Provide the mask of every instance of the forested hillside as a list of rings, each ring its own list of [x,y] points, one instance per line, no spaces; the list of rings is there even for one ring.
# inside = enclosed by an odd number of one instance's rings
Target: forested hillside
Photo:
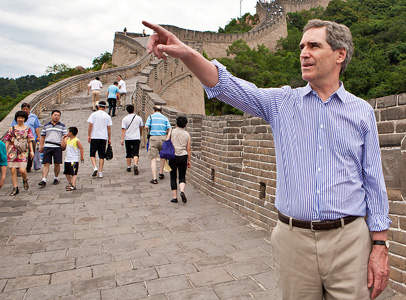
[[[52,66],[48,66],[45,72],[47,74],[39,77],[31,75],[22,76],[16,79],[0,77],[0,121],[12,110],[14,106],[30,94],[38,90],[40,90],[54,83],[66,78],[86,72],[91,70],[95,71],[100,70],[104,63],[110,63],[111,61],[112,54],[106,51],[92,61],[93,67],[88,69],[78,68],[73,68],[66,64],[53,64]]]
[[[242,41],[237,41],[229,47],[228,53],[232,56],[228,58],[219,59],[234,75],[252,82],[261,87],[276,87],[287,85],[298,87],[307,84],[301,78],[299,56],[300,52],[298,46],[301,39],[303,27],[311,19],[316,18],[333,21],[347,25],[352,32],[355,48],[355,53],[347,70],[341,78],[347,90],[364,99],[368,99],[406,92],[406,0],[350,0],[346,2],[339,0],[333,0],[326,9],[318,8],[297,13],[291,13],[287,14],[288,32],[288,37],[279,41],[279,50],[273,54],[263,46],[259,46],[255,49],[251,49]],[[215,114],[236,113],[235,109],[215,101],[206,101],[206,110],[208,114]]]

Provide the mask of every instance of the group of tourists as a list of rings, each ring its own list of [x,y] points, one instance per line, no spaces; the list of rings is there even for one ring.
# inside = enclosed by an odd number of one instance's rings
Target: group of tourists
[[[126,84],[121,75],[118,75],[117,78],[118,81],[114,81],[113,84],[108,87],[107,92],[107,96],[106,100],[109,105],[109,116],[112,111],[112,116],[115,117],[116,107],[123,107],[123,111],[125,109],[126,101],[126,95],[127,93]],[[100,92],[103,87],[103,85],[98,76],[88,84],[87,94],[92,93],[92,107],[93,111],[97,111],[97,106],[100,100]]]
[[[148,141],[149,139],[148,156],[151,160],[151,164],[152,178],[149,183],[158,184],[157,173],[157,161],[163,144],[166,140],[171,139],[175,152],[175,158],[170,160],[169,161],[170,176],[171,188],[173,196],[171,202],[176,203],[178,202],[177,195],[177,175],[179,180],[180,197],[181,197],[183,203],[188,202],[185,194],[186,176],[186,169],[191,166],[191,139],[190,135],[185,129],[187,122],[187,118],[183,116],[178,116],[176,119],[176,128],[172,130],[169,120],[161,113],[162,109],[160,106],[153,106],[154,113],[147,118],[145,128],[149,130]],[[164,175],[165,159],[161,158],[158,176],[159,179],[164,179]]]
[[[122,119],[121,128],[121,145],[126,147],[126,171],[139,175],[139,169],[138,165],[139,157],[139,153],[144,125],[142,118],[135,113],[135,109],[132,104],[126,105],[126,84],[119,74],[117,80],[108,88],[106,97],[109,108],[108,113],[105,112],[107,103],[104,101],[99,101],[102,84],[98,76],[88,84],[88,95],[90,90],[92,91],[92,102],[95,112],[90,115],[89,119],[88,140],[90,144],[90,155],[93,167],[92,176],[102,178],[104,164],[106,145],[111,143],[111,131],[112,121],[110,117],[116,116],[116,108],[117,104],[127,110],[128,115]],[[185,204],[187,200],[185,193],[186,177],[187,167],[190,167],[191,155],[191,142],[189,133],[185,129],[187,122],[187,118],[182,116],[177,118],[177,127],[173,132],[169,120],[161,113],[163,109],[159,106],[154,106],[153,113],[147,119],[145,125],[145,129],[149,131],[147,135],[148,141],[147,149],[149,158],[151,159],[151,169],[152,175],[151,184],[158,184],[158,179],[164,179],[164,173],[165,159],[160,159],[159,173],[157,175],[157,162],[160,157],[159,153],[165,140],[171,139],[175,150],[175,159],[169,161],[171,184],[173,195],[171,202],[177,203],[177,186],[176,179],[179,175],[180,197]],[[98,153],[99,161],[98,166],[96,163],[96,152]]]
[[[59,172],[62,161],[62,151],[66,149],[65,169],[64,170],[68,183],[66,190],[72,190],[76,189],[76,181],[79,159],[79,155],[82,162],[84,161],[84,157],[83,146],[77,138],[78,129],[75,127],[66,128],[64,124],[60,122],[61,113],[58,109],[51,112],[51,121],[42,126],[41,134],[39,130],[41,124],[37,116],[30,112],[30,103],[22,103],[21,110],[16,112],[12,124],[4,138],[5,144],[1,141],[0,144],[0,162],[1,170],[0,189],[4,184],[6,173],[5,165],[10,168],[13,189],[9,196],[19,195],[18,176],[22,177],[24,191],[29,189],[28,175],[31,171],[33,164],[39,169],[42,163],[42,178],[38,185],[42,187],[46,187],[50,165],[54,163],[54,174],[53,185],[60,184]],[[40,154],[40,153],[42,153],[42,160]]]
[[[13,123],[4,137],[5,144],[0,141],[0,165],[1,169],[0,188],[4,185],[6,174],[6,165],[10,168],[13,187],[10,196],[19,195],[18,176],[22,177],[24,191],[29,189],[28,176],[34,161],[38,167],[42,165],[42,178],[38,184],[42,188],[46,187],[50,165],[54,164],[54,176],[52,184],[56,185],[60,183],[60,166],[63,160],[63,154],[65,150],[64,173],[67,180],[66,191],[75,191],[79,167],[79,162],[84,162],[84,148],[82,143],[78,138],[78,127],[67,127],[60,122],[61,111],[55,109],[51,113],[51,121],[42,126],[42,130],[40,131],[41,124],[37,116],[31,112],[29,103],[22,103],[20,111],[16,112]],[[121,145],[126,147],[126,172],[133,172],[135,176],[139,174],[139,160],[141,140],[143,129],[148,130],[148,156],[151,160],[152,184],[158,184],[158,179],[164,179],[164,171],[165,159],[161,159],[159,172],[157,177],[157,161],[164,141],[171,138],[176,154],[175,158],[169,161],[171,186],[173,193],[172,202],[177,202],[177,189],[176,178],[179,174],[180,196],[183,202],[187,202],[185,192],[186,176],[186,168],[190,167],[191,153],[191,143],[189,134],[185,129],[187,122],[186,117],[181,116],[177,118],[177,128],[172,130],[169,120],[161,113],[162,108],[155,105],[153,114],[148,117],[145,126],[141,117],[135,113],[135,108],[131,103],[124,107],[127,111],[128,115],[123,118],[121,124]],[[115,115],[115,99],[125,102],[126,86],[119,74],[119,82],[115,82],[108,88],[107,99],[109,103],[109,112],[105,112],[107,105],[106,101],[100,101],[100,89],[102,85],[98,77],[89,84],[88,92],[92,89],[92,101],[95,111],[91,113],[88,119],[88,142],[90,146],[90,158],[93,168],[91,177],[103,178],[104,163],[111,140],[112,134],[111,127],[113,123],[111,117]],[[98,162],[95,158],[98,154]]]

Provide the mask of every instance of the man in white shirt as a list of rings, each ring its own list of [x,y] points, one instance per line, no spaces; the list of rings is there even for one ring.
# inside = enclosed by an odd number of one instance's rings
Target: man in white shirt
[[[95,79],[91,81],[88,85],[88,89],[87,94],[88,96],[91,89],[92,93],[92,101],[93,111],[96,111],[96,107],[99,101],[100,97],[100,90],[103,86],[101,82],[99,77],[95,77]]]
[[[125,109],[126,101],[126,96],[127,92],[126,88],[126,84],[122,78],[122,76],[120,75],[118,75],[118,84],[120,95],[121,105],[123,106],[123,110]]]
[[[123,147],[125,142],[127,167],[126,171],[131,173],[131,160],[135,161],[133,169],[134,171],[134,175],[139,175],[138,165],[139,155],[140,141],[142,133],[143,126],[143,122],[141,117],[135,114],[133,105],[129,104],[126,108],[128,115],[122,119],[122,125],[121,144]]]
[[[106,101],[100,101],[98,105],[98,110],[90,115],[87,121],[89,122],[88,133],[88,141],[90,144],[90,156],[93,167],[92,177],[96,177],[98,175],[99,178],[103,178],[103,170],[104,162],[106,151],[106,143],[111,144],[111,132],[112,120],[110,116],[105,112],[106,105]],[[99,168],[97,168],[96,163],[96,152],[98,152],[99,158]]]

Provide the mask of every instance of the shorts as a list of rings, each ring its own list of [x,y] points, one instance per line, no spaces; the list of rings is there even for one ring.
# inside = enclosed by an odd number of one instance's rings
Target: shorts
[[[90,157],[95,157],[97,151],[100,159],[104,159],[105,157],[106,150],[107,140],[101,139],[91,139],[90,146]]]
[[[46,163],[52,164],[52,157],[53,159],[53,163],[56,164],[61,164],[62,162],[62,148],[60,147],[45,147],[43,151],[43,155],[42,164],[48,164]]]
[[[166,135],[161,135],[163,136],[151,136],[149,142],[148,157],[151,159],[157,158],[159,155],[159,151],[161,151],[163,142],[166,140]]]
[[[64,165],[64,170],[63,174],[68,175],[77,175],[78,173],[79,166],[79,162],[65,162]]]
[[[126,158],[140,157],[139,156],[140,140],[125,140],[126,156]]]

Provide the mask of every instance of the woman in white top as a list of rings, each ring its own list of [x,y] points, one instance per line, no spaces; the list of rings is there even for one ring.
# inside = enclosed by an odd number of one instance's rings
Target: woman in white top
[[[187,118],[183,116],[179,116],[176,120],[176,128],[172,130],[171,135],[171,140],[173,145],[175,149],[175,158],[169,161],[169,165],[171,168],[170,175],[170,179],[171,187],[173,195],[172,203],[177,203],[177,183],[176,180],[178,170],[179,172],[179,183],[180,195],[183,203],[187,203],[187,199],[184,192],[186,184],[186,171],[191,165],[191,140],[190,135],[185,129],[187,122]]]

